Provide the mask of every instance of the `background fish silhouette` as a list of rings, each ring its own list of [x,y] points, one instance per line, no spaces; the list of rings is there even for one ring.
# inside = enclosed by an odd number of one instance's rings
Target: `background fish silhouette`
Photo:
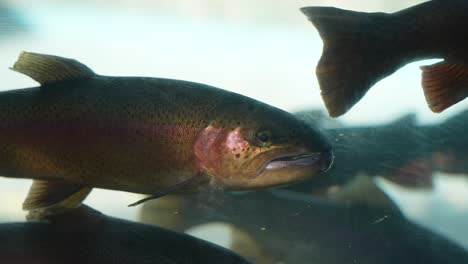
[[[323,52],[316,69],[316,73],[320,86],[322,97],[330,115],[336,117],[344,114],[363,97],[370,88],[376,83],[410,62],[427,59],[440,58],[445,60],[430,66],[422,67],[422,84],[427,102],[431,110],[435,112],[441,112],[447,108],[459,102],[468,96],[468,38],[465,30],[468,25],[468,2],[464,0],[432,0],[395,13],[370,13],[349,11],[331,7],[305,7],[301,10],[318,30],[323,42]]]

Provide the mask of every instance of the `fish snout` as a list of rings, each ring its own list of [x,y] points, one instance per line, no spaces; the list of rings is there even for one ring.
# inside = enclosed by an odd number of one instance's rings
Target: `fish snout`
[[[334,153],[332,148],[329,148],[321,153],[320,161],[321,171],[324,172],[328,171],[331,167],[333,163],[334,159]]]

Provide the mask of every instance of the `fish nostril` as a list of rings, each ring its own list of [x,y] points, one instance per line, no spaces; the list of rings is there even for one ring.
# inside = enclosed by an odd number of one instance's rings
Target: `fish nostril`
[[[334,159],[334,154],[332,149],[329,149],[321,153],[321,171],[324,172],[328,171],[331,167],[333,163]]]

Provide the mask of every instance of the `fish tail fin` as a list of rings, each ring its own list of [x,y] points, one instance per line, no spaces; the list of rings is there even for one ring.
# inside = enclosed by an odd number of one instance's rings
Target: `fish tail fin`
[[[465,64],[444,61],[427,66],[421,66],[422,74],[422,84],[426,100],[430,109],[434,112],[438,113],[463,100],[468,96],[468,66]]]
[[[403,54],[398,48],[405,39],[401,34],[401,28],[395,14],[379,13],[369,13],[357,12],[328,7],[305,7],[300,9],[317,29],[323,41],[323,48],[322,55],[316,69],[316,73],[320,86],[322,96],[330,116],[337,117],[344,114],[365,95],[372,86],[380,80],[393,73],[404,65]]]

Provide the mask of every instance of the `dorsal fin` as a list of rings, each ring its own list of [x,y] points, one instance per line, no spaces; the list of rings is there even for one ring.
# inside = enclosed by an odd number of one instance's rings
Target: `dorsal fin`
[[[85,65],[75,60],[56,56],[33,53],[26,52],[22,52],[17,61],[11,69],[24,74],[30,77],[42,85],[61,81],[86,78],[92,77],[96,74]]]

